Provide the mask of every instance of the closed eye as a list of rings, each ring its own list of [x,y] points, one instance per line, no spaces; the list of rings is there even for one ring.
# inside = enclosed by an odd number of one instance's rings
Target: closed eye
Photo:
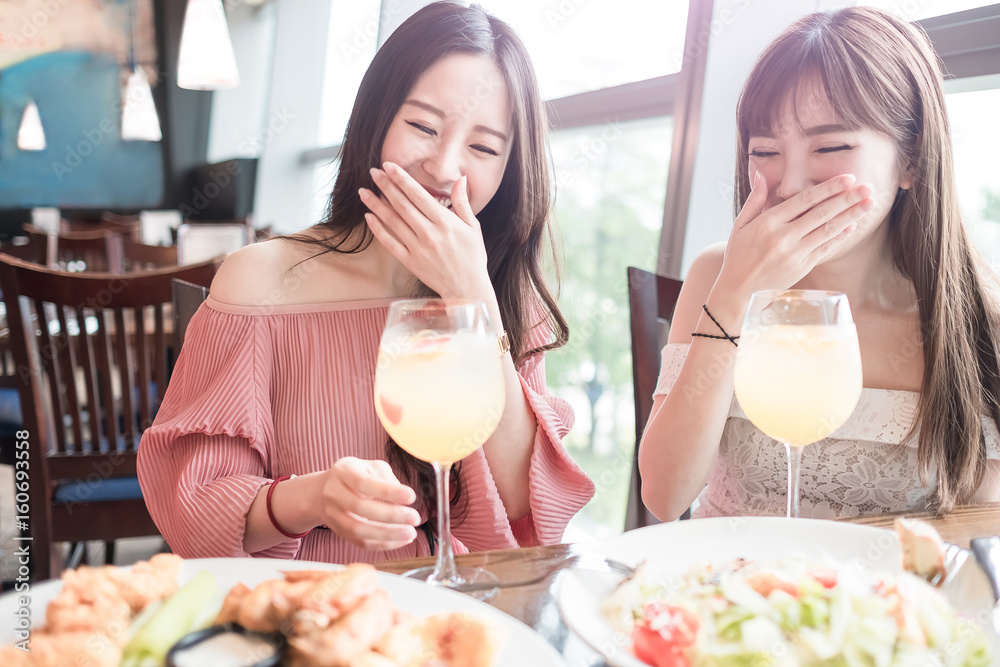
[[[772,157],[777,155],[777,152],[769,151],[757,150],[753,150],[748,154],[753,157],[762,158]]]
[[[823,154],[831,153],[841,151],[850,150],[853,148],[848,145],[841,145],[843,146],[826,147],[820,148],[815,152]]]
[[[474,150],[487,154],[494,156],[499,156],[498,152],[484,145],[477,144],[470,147]]]
[[[407,124],[426,134],[430,136],[436,136],[436,131],[426,126],[416,122],[410,121],[406,121]]]

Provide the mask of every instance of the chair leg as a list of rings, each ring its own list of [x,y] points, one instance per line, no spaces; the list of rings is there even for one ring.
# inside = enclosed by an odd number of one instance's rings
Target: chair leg
[[[114,540],[104,541],[105,549],[105,565],[114,565],[115,559],[115,546],[116,542]]]

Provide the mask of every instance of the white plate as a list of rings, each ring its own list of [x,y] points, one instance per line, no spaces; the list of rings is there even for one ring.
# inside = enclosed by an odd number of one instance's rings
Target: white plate
[[[839,563],[862,570],[896,572],[900,570],[900,551],[895,531],[830,521],[765,517],[733,517],[693,520],[653,526],[628,532],[614,539],[587,547],[610,558],[633,565],[649,559],[656,564],[657,572],[670,576],[682,575],[697,563],[724,564],[738,557],[757,560],[771,560],[796,554],[811,558],[829,558]],[[558,596],[561,611],[567,625],[615,667],[649,667],[631,654],[631,639],[612,628],[599,611],[599,604],[621,578],[570,569],[561,579]],[[971,557],[946,592],[954,605],[960,612],[985,620],[993,601],[986,576]]]
[[[516,619],[484,603],[450,590],[429,586],[421,582],[386,573],[379,573],[381,586],[390,594],[396,606],[403,611],[421,615],[450,612],[470,612],[486,620],[491,620],[506,630],[506,640],[497,664],[524,667],[564,666],[564,661],[551,644],[529,627]],[[213,574],[217,583],[220,597],[238,583],[242,582],[252,587],[266,580],[281,577],[280,571],[314,569],[342,569],[339,565],[301,561],[273,559],[190,559],[184,561],[178,578],[181,585],[200,571],[206,570]],[[50,581],[31,587],[29,594],[33,628],[44,624],[45,612],[48,603],[61,589],[61,581]],[[19,605],[18,598],[25,593],[10,592],[0,596],[0,645],[13,643],[14,613]]]

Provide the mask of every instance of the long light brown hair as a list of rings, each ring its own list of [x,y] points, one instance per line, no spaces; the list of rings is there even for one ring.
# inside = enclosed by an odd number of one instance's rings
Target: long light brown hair
[[[289,238],[321,247],[313,258],[329,252],[356,253],[366,249],[374,239],[364,220],[365,207],[357,193],[360,186],[378,192],[368,170],[380,166],[383,143],[394,116],[421,75],[442,58],[456,52],[489,57],[503,75],[512,111],[512,148],[497,192],[478,215],[488,256],[488,271],[497,297],[515,365],[535,353],[560,347],[568,341],[568,326],[545,279],[542,261],[546,251],[554,250],[550,226],[551,199],[547,155],[547,121],[534,70],[523,43],[511,27],[476,5],[469,7],[452,2],[434,2],[415,12],[390,35],[373,59],[361,83],[341,146],[339,171],[321,225],[327,232],[321,240],[300,233]],[[407,454],[390,439],[386,456],[396,471],[433,498],[434,478],[431,466]],[[452,476],[452,504],[460,521],[463,496],[457,465]],[[533,329],[542,324],[553,332],[552,341],[537,348],[528,344]],[[433,296],[426,287],[416,282],[412,296]],[[434,526],[435,510],[432,502],[428,507],[428,524]]]
[[[774,40],[758,58],[744,86],[737,109],[738,132],[735,205],[738,212],[751,191],[747,171],[749,135],[753,130],[775,127],[785,100],[796,99],[797,87],[819,81],[841,123],[851,128],[869,128],[889,136],[896,146],[900,171],[913,179],[911,188],[898,190],[888,218],[892,258],[899,271],[912,282],[917,296],[924,368],[917,416],[910,437],[917,433],[919,480],[934,487],[930,503],[943,513],[976,491],[985,474],[986,446],[982,415],[1000,425],[1000,363],[997,307],[984,288],[985,266],[972,246],[962,221],[955,189],[950,136],[943,91],[941,66],[926,35],[918,28],[878,9],[859,7],[806,15]]]

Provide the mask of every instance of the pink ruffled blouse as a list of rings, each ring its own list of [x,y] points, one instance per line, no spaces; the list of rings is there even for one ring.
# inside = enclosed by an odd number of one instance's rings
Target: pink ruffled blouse
[[[190,322],[184,347],[153,425],[144,433],[138,455],[138,475],[149,512],[173,551],[183,557],[276,557],[339,563],[372,562],[429,555],[431,549],[422,533],[412,544],[393,551],[368,551],[340,539],[333,531],[317,528],[301,539],[289,539],[264,551],[248,555],[243,548],[246,515],[260,488],[279,476],[326,470],[341,456],[383,460],[387,435],[374,411],[373,386],[379,340],[387,316],[389,299],[310,305],[246,307],[220,303],[210,296]],[[570,405],[546,391],[543,354],[526,359],[518,369],[523,390],[538,423],[529,473],[530,515],[517,521],[509,522],[482,449],[463,460],[461,473],[469,501],[463,522],[453,522],[453,545],[456,553],[558,543],[569,520],[594,494],[594,485],[560,443],[574,421]],[[544,331],[537,329],[531,348],[544,344]]]

